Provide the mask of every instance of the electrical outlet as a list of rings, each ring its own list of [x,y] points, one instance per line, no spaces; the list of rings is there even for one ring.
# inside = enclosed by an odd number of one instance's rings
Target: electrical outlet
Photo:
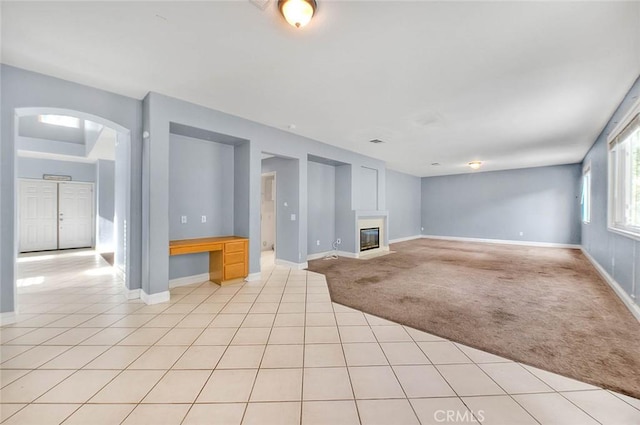
[[[337,238],[336,243],[336,244],[340,245],[338,244],[341,244],[341,238]]]
[[[296,221],[296,214],[291,214],[291,221]]]
[[[525,233],[521,231],[520,233],[519,231],[519,236],[523,236],[524,234]]]
[[[206,215],[202,215],[201,217],[201,221],[202,223],[206,223],[207,222],[207,218]]]
[[[317,246],[321,245],[320,244],[320,240],[317,240],[316,243]]]
[[[424,231],[424,227],[421,227],[421,231]]]
[[[188,216],[184,215],[182,216],[181,217],[181,224],[186,224],[187,222],[187,217]]]

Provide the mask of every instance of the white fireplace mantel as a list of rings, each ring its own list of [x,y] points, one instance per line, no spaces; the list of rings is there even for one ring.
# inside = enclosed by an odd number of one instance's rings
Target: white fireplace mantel
[[[359,258],[363,256],[373,255],[385,251],[389,251],[388,236],[388,211],[356,210],[355,213],[355,244],[356,250],[355,257]],[[359,251],[360,243],[360,229],[367,228],[372,227],[380,227],[379,243],[380,247],[362,252]]]

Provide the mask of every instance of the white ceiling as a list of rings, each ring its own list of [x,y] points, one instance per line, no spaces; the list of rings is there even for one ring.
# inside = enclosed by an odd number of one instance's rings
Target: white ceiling
[[[485,161],[482,171],[579,162],[640,72],[640,2],[428,2],[366,1],[346,2],[319,0],[319,11],[309,26],[299,31],[287,25],[278,14],[274,0],[264,12],[247,1],[219,2],[2,2],[2,62],[138,98],[153,90],[286,130],[295,123],[295,133],[385,160],[390,168],[420,176],[469,172],[465,164],[473,159]],[[373,137],[385,140],[385,144],[368,144]]]

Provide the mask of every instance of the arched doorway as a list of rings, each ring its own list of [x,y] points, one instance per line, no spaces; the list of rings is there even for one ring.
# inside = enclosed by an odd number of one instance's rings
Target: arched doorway
[[[131,174],[131,131],[121,125],[102,117],[81,111],[60,108],[42,107],[14,108],[14,141],[15,145],[14,164],[17,164],[21,155],[34,157],[41,156],[53,161],[76,160],[82,162],[98,161],[97,157],[91,157],[99,147],[98,145],[108,131],[113,147],[113,171],[106,177],[113,179],[113,193],[112,198],[113,206],[112,225],[114,254],[113,262],[122,278],[126,288],[131,288],[131,207],[130,203],[132,183]],[[84,143],[76,143],[72,140],[56,144],[45,138],[32,137],[21,133],[21,121],[26,122],[43,121],[43,118],[57,118],[58,122],[47,122],[53,127],[72,127],[76,123],[83,123],[76,126],[76,134],[80,126],[84,134]],[[14,182],[16,190],[14,200],[14,237],[13,264],[17,263],[19,244],[21,239],[18,212],[18,193],[19,167],[14,166]],[[95,236],[92,241],[92,248],[96,248],[100,240],[100,227],[107,221],[100,217],[96,199],[95,203],[93,232]],[[14,311],[18,313],[18,290],[17,286],[18,276],[14,272]],[[136,298],[140,290],[125,291],[128,297]],[[61,117],[67,119],[61,121]]]

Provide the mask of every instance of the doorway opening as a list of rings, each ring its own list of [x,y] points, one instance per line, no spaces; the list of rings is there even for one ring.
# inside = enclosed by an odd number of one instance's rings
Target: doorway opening
[[[56,279],[52,277],[51,261],[61,264],[71,258],[80,261],[80,257],[88,259],[87,267],[97,269],[87,272],[89,286],[96,276],[110,275],[113,281],[125,286],[124,296],[136,299],[136,290],[130,291],[130,242],[131,152],[131,136],[129,130],[103,118],[82,112],[56,108],[16,108],[15,115],[16,170],[14,176],[16,187],[15,208],[16,238],[15,250],[14,311],[21,312],[28,308],[29,296],[21,300],[20,296],[26,294],[26,286],[32,286],[27,293],[52,290]],[[34,276],[38,278],[38,286],[26,285],[25,282],[35,283]]]
[[[271,266],[275,263],[276,247],[276,210],[277,206],[276,197],[276,172],[271,172],[262,174],[261,181],[261,266],[266,267]]]

